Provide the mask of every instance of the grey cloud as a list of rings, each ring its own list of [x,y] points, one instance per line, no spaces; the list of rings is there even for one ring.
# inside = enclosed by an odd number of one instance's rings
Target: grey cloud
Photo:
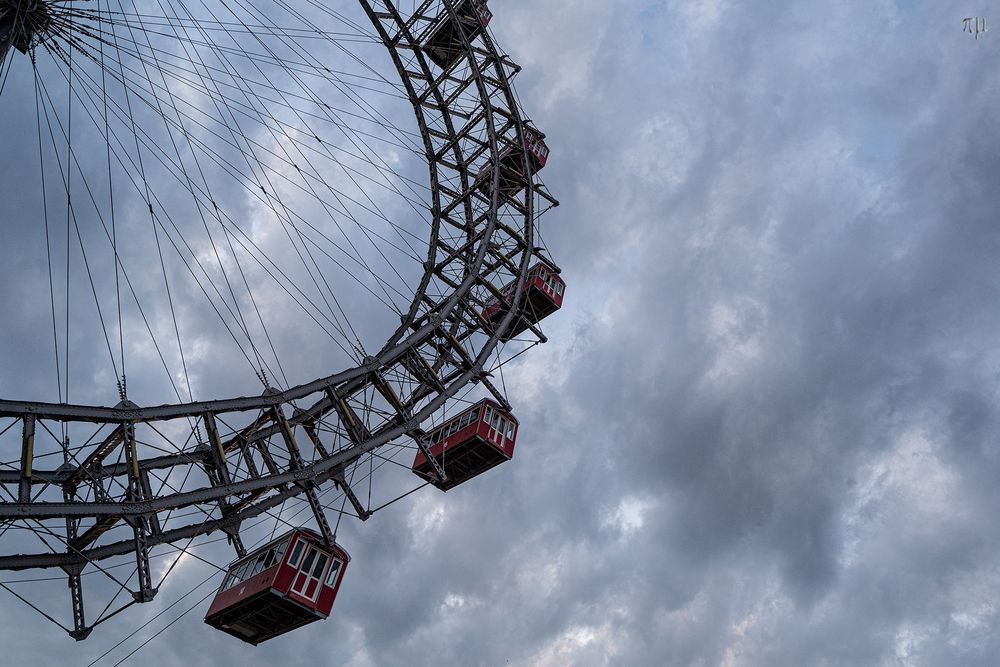
[[[507,370],[505,378],[522,425],[515,460],[446,495],[426,489],[362,525],[347,524],[340,535],[354,558],[332,618],[252,651],[202,628],[198,608],[144,650],[174,664],[583,665],[889,665],[990,664],[998,651],[998,494],[996,300],[998,99],[989,40],[963,40],[957,13],[930,3],[690,3],[518,2],[495,3],[497,39],[526,67],[517,82],[524,106],[549,137],[554,154],[543,176],[564,204],[544,220],[543,233],[570,282],[566,308],[546,323],[552,341]],[[193,565],[156,604],[183,593],[208,571]],[[59,637],[37,655],[78,657],[77,647]],[[28,657],[32,634],[9,639]],[[111,644],[110,634],[90,640],[88,650]]]

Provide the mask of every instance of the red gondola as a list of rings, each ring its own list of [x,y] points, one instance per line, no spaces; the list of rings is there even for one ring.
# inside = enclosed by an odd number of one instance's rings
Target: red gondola
[[[526,123],[523,127],[523,138],[528,154],[529,160],[530,174],[523,174],[522,150],[519,146],[509,146],[501,151],[499,159],[500,163],[500,190],[503,197],[512,198],[523,189],[529,178],[546,166],[549,150],[544,140],[545,135],[540,131]],[[493,169],[491,159],[477,175],[473,186],[480,190],[487,193],[492,183]]]
[[[462,42],[457,24],[445,10],[439,17],[437,26],[422,46],[423,52],[442,69],[447,69],[464,54],[467,52]],[[481,34],[489,24],[493,16],[487,5],[487,0],[465,0],[455,7],[455,12],[464,29],[465,35],[470,42]]]
[[[544,263],[539,262],[530,269],[523,288],[524,296],[519,313],[501,339],[506,342],[562,307],[565,285],[563,279]],[[516,281],[512,281],[503,288],[504,301],[494,297],[487,303],[482,312],[482,316],[494,326],[499,324],[510,308]]]
[[[443,468],[448,478],[443,483],[435,476],[431,463],[419,450],[411,467],[414,472],[442,490],[446,491],[512,458],[518,426],[516,418],[489,398],[484,400],[432,431],[429,436],[431,454]]]
[[[254,645],[328,616],[331,610],[350,558],[346,551],[336,544],[331,547],[324,544],[322,537],[309,530],[297,528],[231,564],[227,574],[205,618],[207,624]]]

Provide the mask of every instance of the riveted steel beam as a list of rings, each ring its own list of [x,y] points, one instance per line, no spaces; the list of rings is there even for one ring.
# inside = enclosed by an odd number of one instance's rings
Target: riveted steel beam
[[[18,501],[22,503],[30,502],[31,482],[33,463],[33,453],[35,430],[35,417],[32,415],[27,415],[22,418],[23,423],[22,428],[22,448],[20,466],[20,471]]]
[[[66,494],[61,502],[0,503],[0,518],[31,519],[59,516],[73,522],[92,516],[96,525],[115,526],[121,519],[141,528],[140,539],[102,545],[106,530],[74,538],[83,554],[27,554],[0,558],[0,568],[64,566],[124,554],[218,530],[238,533],[240,521],[264,513],[295,494],[306,494],[319,521],[317,485],[339,477],[364,454],[396,438],[417,434],[421,423],[470,382],[487,381],[482,370],[509,319],[486,331],[476,311],[483,277],[502,285],[509,273],[523,282],[533,244],[532,194],[536,184],[528,182],[515,208],[497,195],[499,150],[512,145],[520,147],[521,127],[515,100],[503,87],[509,66],[498,56],[485,32],[476,46],[465,40],[470,56],[450,73],[438,73],[426,62],[415,35],[433,25],[438,7],[454,16],[454,2],[426,2],[406,19],[391,2],[360,1],[380,36],[387,44],[414,109],[428,161],[433,197],[430,209],[433,223],[424,274],[399,328],[377,354],[363,365],[278,392],[257,396],[149,407],[120,404],[112,408],[0,400],[0,415],[78,423],[90,422],[114,425],[114,430],[76,469],[0,471],[0,484],[18,484],[19,500],[25,500],[21,487],[35,483],[75,485],[86,480],[98,482],[111,477],[128,477],[132,491],[124,501],[102,496],[88,503]],[[189,419],[206,421],[208,447],[141,460],[135,455],[133,435],[117,432],[123,425]],[[211,465],[218,473],[208,486],[155,497],[148,483],[149,471],[187,465]],[[172,509],[211,503],[229,503],[223,517],[166,531],[154,524],[157,514]],[[314,425],[326,417],[335,418],[351,443],[338,452],[323,449]],[[363,421],[355,410],[373,384],[397,416],[384,418],[365,412]],[[493,194],[487,197],[469,185],[475,165],[493,158]],[[304,464],[291,431],[300,424],[316,446],[319,461]],[[294,465],[286,471],[274,460],[271,437],[280,433]],[[204,415],[246,425],[223,439]],[[104,464],[109,453],[130,438],[132,456],[122,463]],[[386,380],[387,372],[408,374],[399,395]],[[505,216],[526,215],[524,230],[514,230],[498,211]],[[286,419],[282,409],[296,401],[312,405]],[[342,487],[360,517],[366,518],[361,503],[346,484]],[[248,479],[244,479],[235,457],[245,459]],[[256,455],[266,470],[257,470]],[[398,49],[408,50],[404,61]]]
[[[333,475],[332,478],[345,495],[355,511],[357,515],[362,521],[366,521],[371,516],[371,512],[367,510],[358,498],[347,481],[344,473],[341,471]]]

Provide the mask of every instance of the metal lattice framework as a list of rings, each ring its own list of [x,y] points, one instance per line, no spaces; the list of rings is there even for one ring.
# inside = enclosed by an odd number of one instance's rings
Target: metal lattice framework
[[[36,553],[0,554],[0,569],[62,568],[68,576],[74,619],[73,636],[81,640],[91,631],[84,612],[81,573],[112,557],[134,556],[137,577],[130,589],[136,603],[151,600],[156,593],[148,557],[153,548],[221,530],[239,555],[245,554],[240,527],[296,496],[306,497],[321,534],[334,539],[318,490],[336,486],[362,521],[371,514],[348,484],[350,470],[365,456],[388,443],[407,441],[427,454],[428,441],[421,425],[464,387],[476,382],[510,410],[507,400],[484,370],[515,314],[514,309],[495,327],[480,315],[489,298],[503,298],[502,287],[515,281],[518,295],[534,260],[556,266],[537,244],[535,224],[541,211],[557,204],[534,176],[514,198],[501,195],[500,152],[513,147],[521,153],[524,174],[532,174],[523,137],[524,122],[510,82],[519,68],[496,47],[488,31],[468,36],[459,15],[463,4],[457,0],[425,0],[405,15],[391,1],[360,0],[360,4],[390,56],[414,111],[429,169],[432,223],[424,270],[408,310],[385,344],[361,364],[285,390],[267,389],[262,395],[142,407],[124,399],[114,407],[0,400],[0,415],[9,430],[19,427],[22,445],[19,465],[0,470],[0,485],[8,491],[0,505],[0,522],[48,533],[50,548]],[[454,22],[466,54],[444,70],[429,62],[420,46],[443,16]],[[5,53],[18,38],[13,16],[29,6],[8,1],[8,14],[0,22],[0,49]],[[42,440],[62,446],[65,460],[60,467],[40,466],[33,455]],[[93,433],[85,442],[58,442],[69,426]],[[492,164],[492,188],[473,187],[478,168]],[[177,453],[165,454],[154,444],[170,441]],[[156,479],[184,479],[183,484],[151,484]],[[544,342],[544,334],[533,325],[533,340]]]

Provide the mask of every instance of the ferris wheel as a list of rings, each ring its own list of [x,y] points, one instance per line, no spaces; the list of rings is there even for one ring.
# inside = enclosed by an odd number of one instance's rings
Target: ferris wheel
[[[505,388],[503,366],[546,339],[539,322],[561,307],[566,284],[544,241],[538,219],[557,203],[538,176],[549,155],[544,134],[526,118],[511,84],[521,68],[493,42],[487,0],[305,0],[0,0],[0,113],[6,121],[0,200],[5,265],[18,280],[6,287],[11,345],[0,351],[0,564],[2,589],[80,639],[125,608],[153,600],[179,561],[222,539],[234,560],[214,564],[220,576],[207,623],[254,644],[328,614],[350,557],[335,537],[343,519],[365,519],[427,484],[446,491],[512,458],[519,423]],[[44,580],[69,591],[64,618],[32,596]]]

